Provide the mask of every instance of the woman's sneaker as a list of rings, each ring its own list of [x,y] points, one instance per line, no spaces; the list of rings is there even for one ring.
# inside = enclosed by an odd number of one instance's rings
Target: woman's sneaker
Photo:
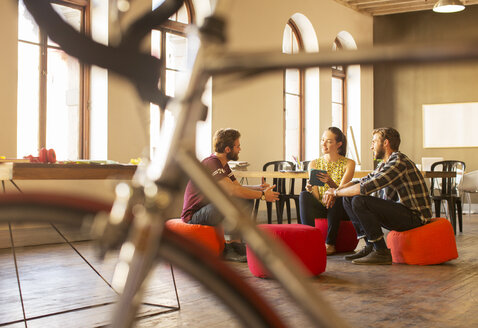
[[[371,253],[373,250],[373,246],[372,244],[368,244],[364,246],[363,249],[353,254],[345,256],[344,259],[348,261],[350,261],[364,257]]]

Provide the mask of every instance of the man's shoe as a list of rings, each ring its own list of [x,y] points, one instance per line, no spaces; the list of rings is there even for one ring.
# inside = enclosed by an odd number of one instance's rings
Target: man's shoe
[[[332,255],[336,253],[336,250],[335,245],[326,244],[326,255]]]
[[[243,262],[247,262],[247,257],[246,255],[242,255],[235,251],[232,245],[226,243],[225,246],[223,253],[223,259],[227,261],[240,262],[245,263]]]
[[[231,242],[227,244],[230,245],[234,250],[234,251],[240,255],[242,255],[246,256],[246,247],[245,243],[237,242]]]
[[[352,261],[353,264],[366,265],[388,265],[392,264],[392,260],[391,251],[388,249],[379,249],[381,250],[376,250],[372,251],[369,255],[366,256]]]
[[[353,254],[345,256],[344,259],[348,261],[350,261],[364,257],[370,254],[373,250],[373,245],[370,244],[370,245],[367,244],[359,251]]]

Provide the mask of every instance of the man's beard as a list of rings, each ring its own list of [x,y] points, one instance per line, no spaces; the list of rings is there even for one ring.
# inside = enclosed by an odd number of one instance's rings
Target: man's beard
[[[238,158],[238,153],[230,152],[226,154],[227,159],[230,161],[237,161],[239,157]]]
[[[375,157],[377,159],[383,159],[385,155],[385,152],[383,146],[380,147],[380,148],[376,150]]]

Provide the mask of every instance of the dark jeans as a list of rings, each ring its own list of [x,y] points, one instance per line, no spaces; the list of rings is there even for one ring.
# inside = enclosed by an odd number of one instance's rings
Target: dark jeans
[[[306,225],[315,226],[315,218],[327,218],[328,224],[326,243],[330,245],[335,245],[341,220],[349,220],[347,214],[344,209],[342,203],[342,199],[338,198],[333,206],[328,209],[310,193],[306,191],[301,191],[299,198],[300,213],[301,223]]]
[[[216,226],[222,223],[224,216],[213,204],[209,204],[204,206],[192,215],[191,220],[187,223],[192,224],[197,224],[211,226]],[[237,201],[247,213],[251,213],[253,208],[254,200],[244,199],[237,199]]]
[[[357,196],[343,198],[343,206],[354,226],[359,239],[364,237],[370,242],[374,242],[380,240],[383,236],[382,226],[388,230],[403,231],[409,230],[420,226],[423,224],[419,215],[414,212],[402,204],[392,201],[370,196],[357,195]]]

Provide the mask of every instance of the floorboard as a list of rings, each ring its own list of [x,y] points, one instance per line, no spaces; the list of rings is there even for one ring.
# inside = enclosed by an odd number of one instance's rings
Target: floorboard
[[[456,236],[459,258],[441,265],[419,266],[396,264],[389,266],[358,266],[345,261],[342,254],[328,257],[326,272],[310,280],[312,285],[352,327],[478,327],[478,318],[475,314],[478,309],[478,214],[470,217],[464,215],[464,232]],[[15,226],[14,231],[17,258],[25,307],[26,316],[40,316],[50,312],[62,311],[78,307],[114,301],[116,293],[67,245],[61,244],[53,229],[46,226],[35,227]],[[139,320],[138,327],[238,327],[239,323],[211,294],[179,270],[174,269],[181,305],[180,311]],[[3,225],[0,229],[0,288],[0,322],[19,321],[23,317],[11,250],[8,246],[8,230]],[[308,327],[310,323],[274,280],[256,278],[251,275],[246,264],[231,263],[232,267],[240,273],[246,281],[259,289],[291,327]],[[28,327],[94,327],[108,323],[112,305],[28,321]],[[151,275],[145,293],[148,302],[172,306],[177,305],[170,268],[167,264],[159,264]],[[103,262],[96,258],[92,243],[81,241],[83,237],[75,232],[67,231],[68,237],[80,241],[73,243],[83,255],[107,281],[111,281],[117,255],[111,254]],[[144,307],[142,313],[150,313],[156,309]],[[8,326],[13,328],[26,326],[22,323]],[[37,246],[40,242],[49,244],[44,246]]]

